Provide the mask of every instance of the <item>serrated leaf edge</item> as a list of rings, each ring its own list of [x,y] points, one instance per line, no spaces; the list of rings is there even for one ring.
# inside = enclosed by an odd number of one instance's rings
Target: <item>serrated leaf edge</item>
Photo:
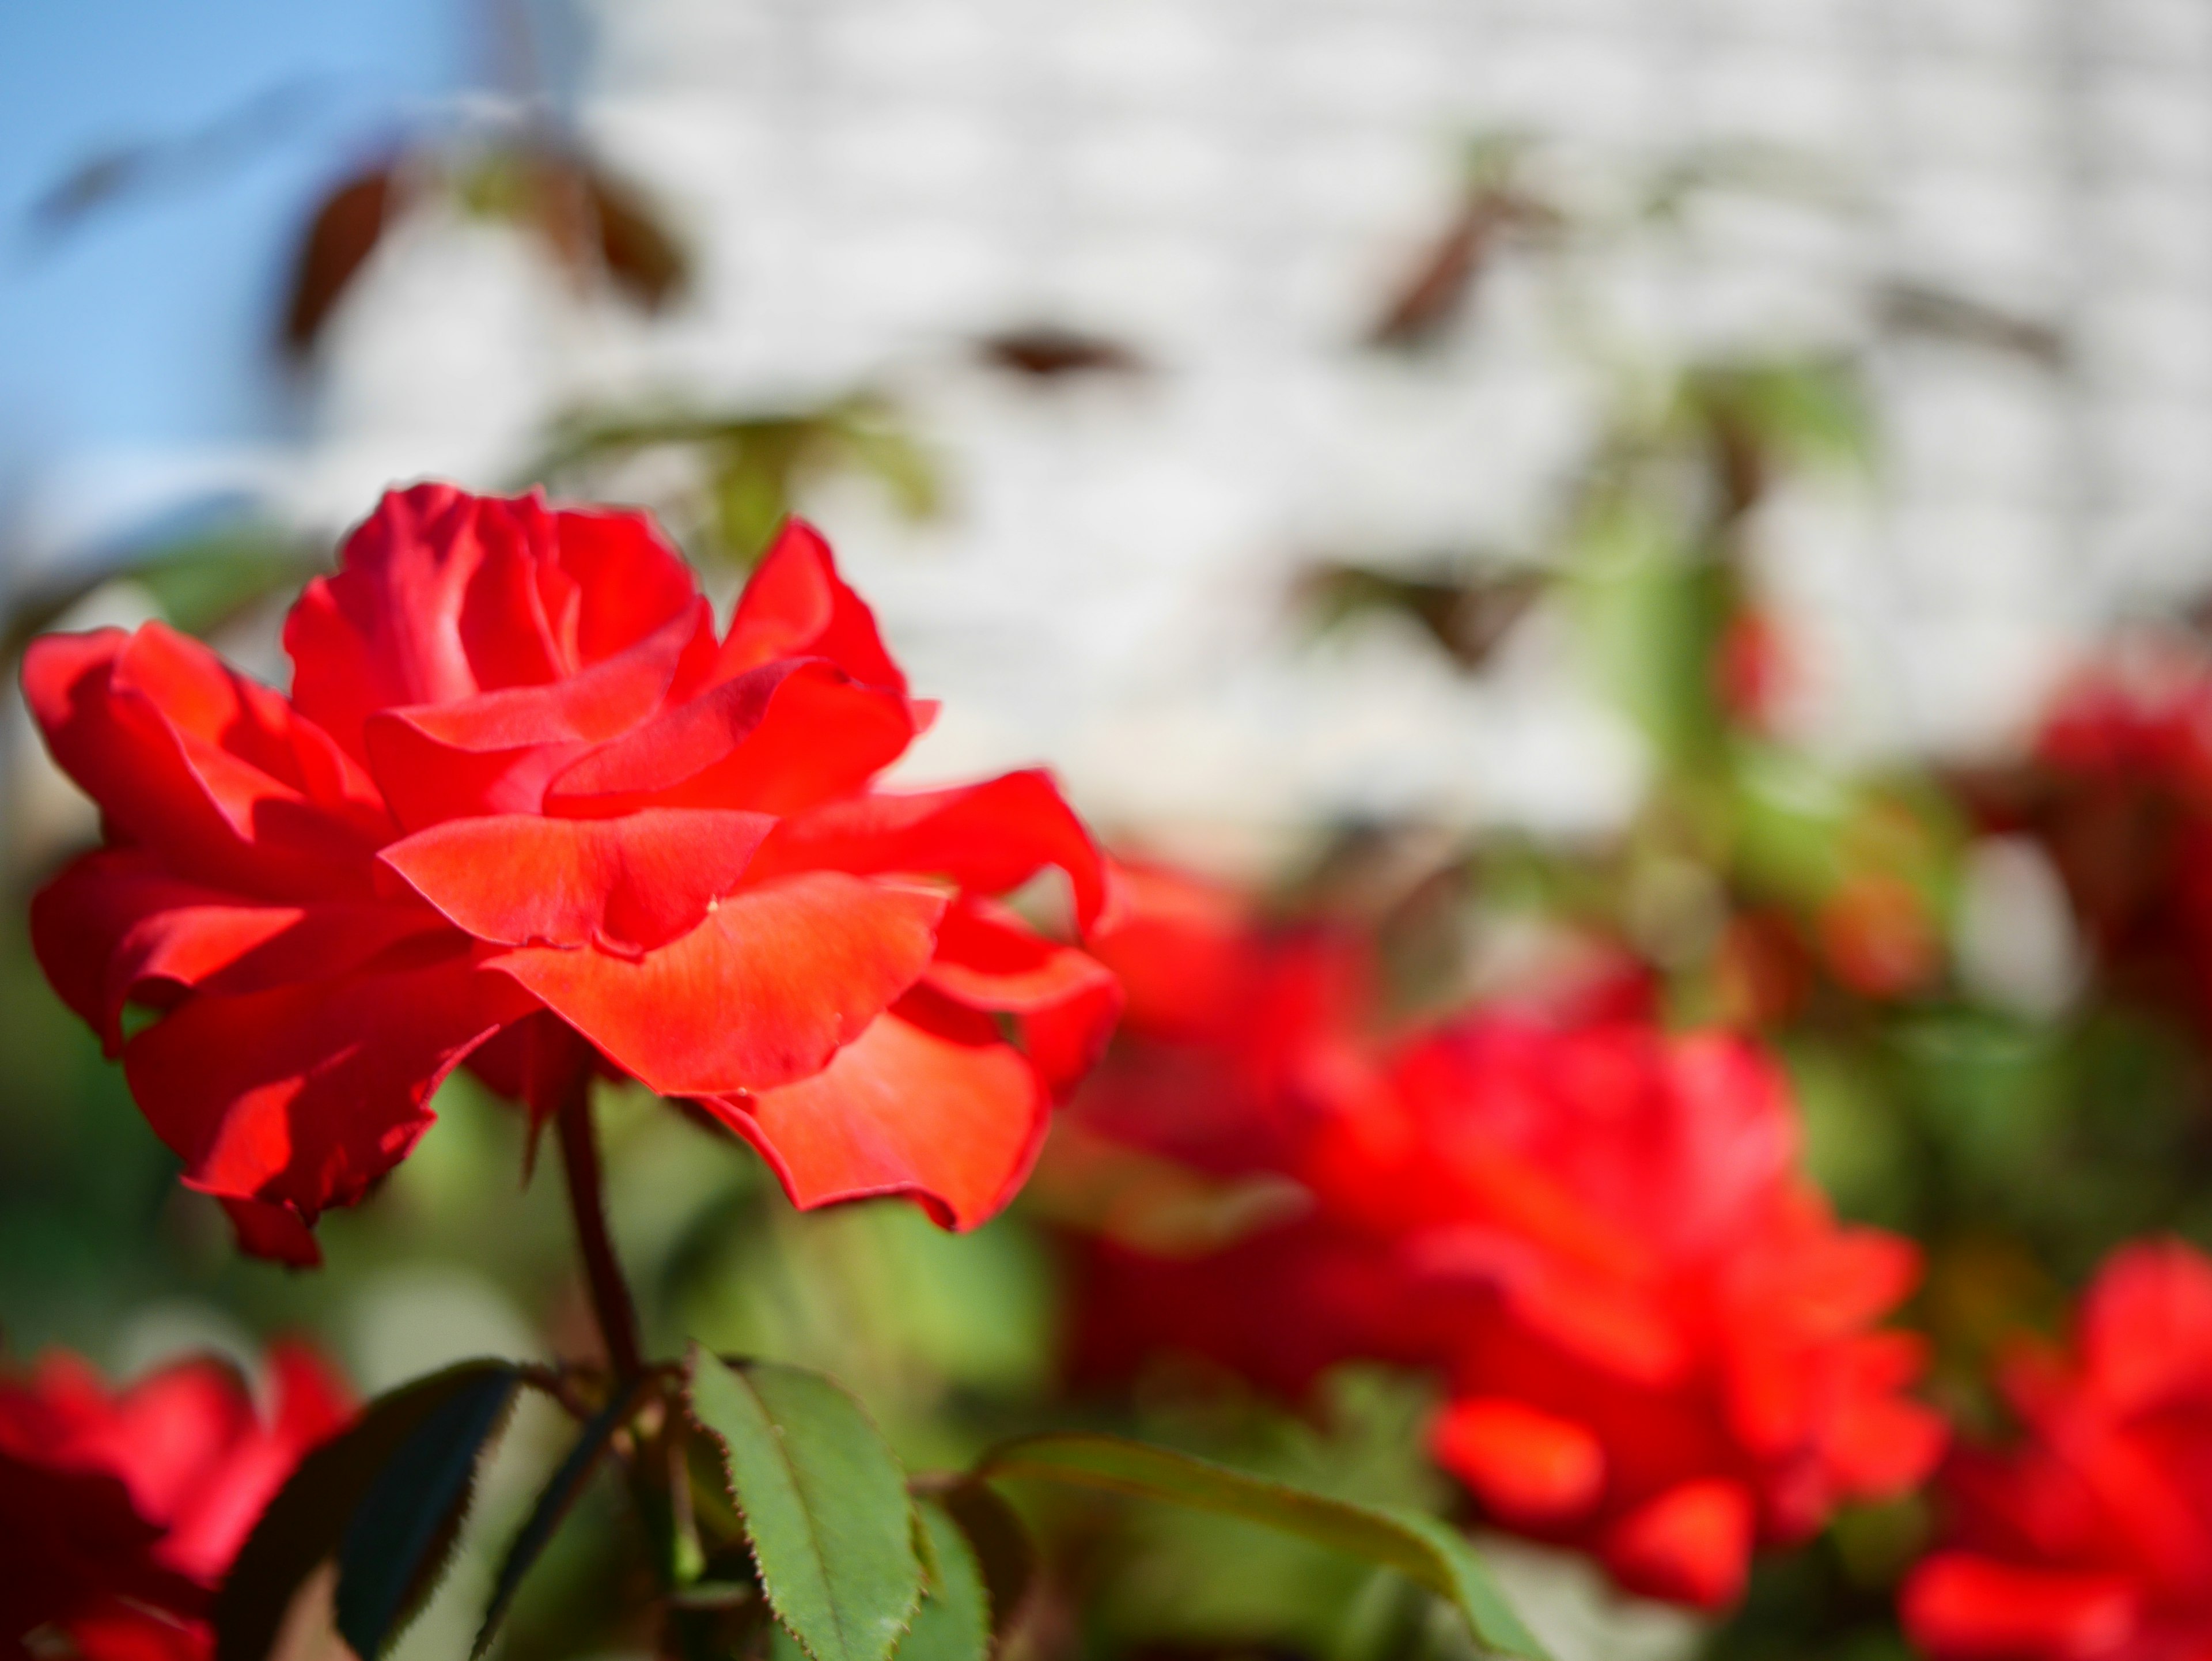
[[[763,1561],[750,1520],[744,1522],[746,1545],[764,1595],[777,1623],[812,1661],[857,1661],[855,1652],[840,1626],[840,1640],[845,1652],[842,1657],[824,1658],[787,1620],[780,1605],[779,1594]],[[729,1360],[713,1354],[694,1343],[687,1371],[687,1380],[701,1359],[714,1360],[743,1382],[749,1398],[757,1408],[780,1451],[783,1428],[769,1416],[764,1403],[745,1374],[753,1363],[743,1360]],[[895,1656],[897,1645],[909,1632],[924,1593],[918,1584],[914,1597],[896,1623],[890,1652]],[[694,1421],[718,1450],[726,1485],[729,1486],[733,1504],[738,1500],[730,1477],[728,1449],[721,1438],[694,1416]],[[870,1428],[880,1437],[880,1430],[864,1406],[845,1391]],[[815,1534],[811,1512],[807,1524],[810,1538],[813,1539],[817,1561],[822,1559],[819,1537]],[[786,1454],[782,1456],[785,1470],[797,1489],[796,1471]],[[825,1596],[824,1600],[836,1613],[836,1599]],[[843,1391],[843,1386],[821,1374],[833,1387]],[[923,1565],[926,1577],[927,1561],[917,1553],[917,1561]],[[690,1394],[687,1387],[685,1409],[690,1412]],[[909,1496],[908,1502],[911,1517],[913,1502]]]

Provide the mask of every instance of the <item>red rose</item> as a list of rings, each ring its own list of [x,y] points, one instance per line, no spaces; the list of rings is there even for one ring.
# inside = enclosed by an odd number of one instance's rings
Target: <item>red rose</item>
[[[1311,1196],[1308,1211],[1194,1262],[1103,1244],[1085,1252],[1080,1362],[1097,1371],[1127,1366],[1148,1348],[1203,1354],[1287,1394],[1333,1363],[1360,1357],[1431,1368],[1443,1375],[1450,1401],[1433,1430],[1433,1451],[1498,1525],[1590,1550],[1626,1587],[1708,1608],[1736,1597],[1755,1542],[1802,1539],[1842,1500],[1893,1496],[1922,1479],[1941,1452],[1942,1421],[1899,1393],[1923,1365],[1915,1340],[1872,1328],[1908,1291],[1918,1267],[1910,1243],[1875,1231],[1839,1227],[1796,1169],[1796,1129],[1784,1078],[1748,1043],[1713,1035],[1672,1040],[1641,1021],[1565,1025],[1495,1015],[1462,1019],[1390,1047],[1369,1037],[1357,950],[1340,936],[1247,934],[1243,1020],[1207,1033],[1150,1033],[1136,1019],[1078,1109],[1088,1130],[1237,1178],[1267,1166]],[[1156,908],[1144,955],[1174,963]],[[1108,933],[1097,949],[1124,970],[1121,934]]]
[[[567,510],[426,484],[391,495],[345,544],[338,573],[308,584],[284,630],[295,674],[290,699],[249,682],[161,624],[39,640],[25,661],[26,694],[57,760],[101,806],[109,844],[65,870],[34,904],[33,940],[52,983],[121,1056],[134,1096],[195,1187],[222,1199],[250,1250],[312,1262],[316,1214],[356,1200],[423,1134],[436,1085],[463,1060],[547,1111],[552,1066],[580,1034],[606,1066],[700,1106],[757,1147],[800,1206],[890,1192],[915,1196],[948,1226],[971,1226],[1003,1206],[1034,1159],[1052,1100],[1081,1074],[1115,1018],[1119,993],[1098,964],[1035,934],[992,901],[1051,864],[1067,873],[1085,926],[1102,908],[1104,875],[1088,836],[1042,772],[917,794],[868,788],[928,721],[818,536],[794,522],[766,556],[720,637],[686,567],[639,514]],[[131,1036],[122,1017],[133,1003],[167,1013]]]
[[[9,1572],[0,1578],[0,1640],[18,1642],[38,1628],[55,1628],[87,1661],[204,1661],[212,1645],[203,1620],[208,1600],[267,1503],[307,1451],[345,1425],[353,1410],[346,1390],[309,1352],[280,1344],[269,1355],[275,1408],[264,1420],[244,1380],[227,1364],[207,1358],[173,1364],[112,1395],[87,1365],[71,1355],[48,1355],[28,1378],[0,1381],[0,1534],[9,1541]]]
[[[1945,1547],[1922,1561],[1905,1586],[1901,1611],[1914,1641],[1940,1661],[2165,1661],[2212,1651],[2212,1261],[2176,1240],[2126,1246],[2110,1258],[2082,1302],[2070,1352],[2023,1346],[2007,1360],[2000,1380],[2025,1432],[2008,1452],[1962,1448],[1948,1462],[1941,1488],[1948,1517]]]
[[[1894,1497],[1926,1476],[1944,1443],[1941,1420],[1899,1393],[1923,1368],[1922,1346],[1909,1335],[1873,1328],[1909,1292],[1919,1266],[1911,1243],[1871,1229],[1839,1227],[1796,1169],[1796,1127],[1784,1077],[1747,1042],[1713,1034],[1672,1039],[1647,1026],[1601,1025],[1571,1031],[1480,1018],[1460,1022],[1401,1051],[1394,1069],[1403,1157],[1359,1166],[1335,1136],[1318,1152],[1334,1186],[1378,1229],[1398,1228],[1414,1267],[1468,1294],[1468,1316],[1445,1363],[1455,1400],[1437,1430],[1437,1454],[1500,1521],[1592,1549],[1629,1588],[1710,1608],[1735,1600],[1755,1540],[1792,1542],[1815,1530],[1838,1501]]]

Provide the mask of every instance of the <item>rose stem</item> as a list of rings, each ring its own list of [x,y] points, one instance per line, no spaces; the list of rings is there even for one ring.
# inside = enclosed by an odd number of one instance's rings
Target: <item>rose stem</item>
[[[556,1117],[568,1193],[595,1313],[617,1384],[628,1384],[644,1372],[637,1317],[631,1296],[615,1256],[605,1212],[602,1171],[590,1103],[591,1069],[578,1066],[562,1091]]]

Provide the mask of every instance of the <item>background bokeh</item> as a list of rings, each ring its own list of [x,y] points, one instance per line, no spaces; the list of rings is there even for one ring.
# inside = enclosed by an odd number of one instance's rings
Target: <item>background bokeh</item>
[[[1846,916],[1850,1019],[1771,1019],[1798,1082],[1814,1167],[1844,1213],[1917,1233],[1935,1253],[1923,1320],[1961,1380],[2007,1322],[2043,1319],[2123,1233],[2205,1225],[2202,1067],[2193,1032],[2089,996],[2087,928],[2044,842],[1987,831],[1960,780],[2015,765],[2060,681],[2128,620],[2185,618],[2212,575],[2212,10],[2193,0],[685,0],[200,5],[94,0],[0,15],[0,585],[10,630],[167,616],[281,682],[275,626],[290,592],[386,484],[427,475],[652,503],[726,597],[786,507],[818,521],[941,723],[902,768],[915,781],[1048,760],[1085,812],[1127,843],[1367,910],[1401,946],[1411,1004],[1498,985],[1575,930],[1621,939],[1672,977],[1680,1014],[1729,1013],[1729,919],[1758,905],[1818,910],[1869,870],[1914,895],[1917,947]],[[330,1269],[307,1278],[239,1261],[28,958],[21,896],[94,829],[10,695],[0,731],[9,878],[0,1069],[0,1326],[16,1356],[67,1342],[125,1374],[183,1346],[307,1327],[372,1390],[458,1354],[557,1349],[580,1319],[555,1197],[519,1186],[520,1126],[458,1080],[438,1129],[375,1204],[325,1225]],[[744,1154],[631,1103],[616,1108],[616,1220],[664,1341],[690,1330],[829,1366],[861,1390],[916,1460],[951,1459],[1033,1408],[1054,1369],[1054,1255],[1034,1216],[952,1241],[896,1208],[794,1219]],[[1351,1378],[1333,1433],[1281,1421],[1190,1427],[1360,1492],[1418,1488],[1406,1382]],[[1705,1635],[1552,1562],[1524,1573],[1567,1653],[1679,1653]],[[1863,1592],[1895,1567],[1879,1520],[1826,1545],[1795,1608],[1851,1610],[1822,1640],[1894,1646]],[[1311,1566],[1177,1585],[1172,1539],[1128,1609],[1182,1609],[1164,1631],[1233,1630]],[[1758,647],[1717,714],[1708,673],[1750,618]],[[1795,1642],[1758,1598],[1722,1645]],[[512,1641],[564,1653],[556,1597]]]

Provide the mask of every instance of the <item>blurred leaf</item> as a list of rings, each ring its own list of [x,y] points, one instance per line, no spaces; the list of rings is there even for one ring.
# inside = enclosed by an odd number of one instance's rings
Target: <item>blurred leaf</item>
[[[1647,217],[1663,222],[1679,219],[1693,198],[1705,192],[1728,191],[1754,194],[1834,211],[1851,211],[1864,208],[1863,199],[1832,165],[1803,149],[1754,140],[1735,139],[1692,147],[1658,167],[1645,187],[1643,211]]]
[[[1463,195],[1446,225],[1413,260],[1365,337],[1370,347],[1403,351],[1421,351],[1439,344],[1464,312],[1495,251],[1509,236],[1550,237],[1563,228],[1564,216],[1555,206],[1530,192],[1520,179],[1530,143],[1523,134],[1499,133],[1480,136],[1468,145]]]
[[[600,257],[610,278],[646,308],[657,311],[681,295],[690,278],[690,260],[680,242],[657,212],[631,185],[588,161],[582,166],[582,180],[596,228]]]
[[[712,553],[741,566],[757,559],[801,489],[814,480],[840,472],[863,472],[884,487],[901,511],[916,519],[935,514],[941,502],[937,471],[890,402],[861,392],[811,410],[776,412],[671,411],[569,419],[556,427],[548,447],[526,473],[529,479],[556,481],[584,469],[660,448],[695,451],[707,477]]]
[[[1408,575],[1352,563],[1323,562],[1309,568],[1297,580],[1297,600],[1322,631],[1336,629],[1355,618],[1382,611],[1405,616],[1421,626],[1462,669],[1473,672],[1484,668],[1493,651],[1547,588],[1548,575],[1531,570],[1439,571],[1426,575]]]
[[[407,1384],[370,1402],[353,1426],[307,1454],[263,1513],[235,1558],[212,1608],[216,1661],[266,1661],[297,1593],[320,1564],[353,1547],[355,1519],[375,1494],[380,1515],[398,1517],[401,1490],[387,1489],[386,1476],[401,1467],[425,1479],[444,1481],[451,1463],[425,1462],[430,1450],[453,1446],[453,1431],[484,1423],[470,1449],[479,1448],[522,1375],[510,1362],[484,1360],[463,1363]],[[373,1567],[355,1590],[356,1609],[384,1584]],[[414,1439],[427,1429],[432,1433],[418,1449]],[[342,1564],[340,1600],[344,1609],[344,1569]],[[436,1545],[435,1519],[426,1545]],[[356,1652],[374,1661],[374,1646]]]
[[[407,196],[401,182],[402,161],[397,159],[379,164],[343,181],[324,198],[310,221],[298,252],[279,338],[284,351],[295,359],[306,357],[343,296],[377,246],[386,228],[404,208]]]
[[[375,1661],[386,1642],[427,1597],[442,1573],[469,1508],[480,1458],[503,1424],[520,1378],[518,1369],[496,1366],[482,1369],[443,1395],[392,1451],[355,1509],[338,1546],[335,1614],[338,1631],[362,1661]]]
[[[602,278],[647,310],[656,310],[676,297],[688,279],[688,259],[673,233],[637,189],[580,151],[541,144],[491,154],[473,169],[464,188],[474,210],[488,217],[507,219],[532,229],[579,288]]]
[[[942,492],[938,475],[920,445],[880,405],[863,400],[844,406],[834,420],[834,429],[846,453],[844,459],[872,475],[884,487],[901,512],[911,520],[933,517],[941,508]],[[838,459],[824,455],[824,463]]]
[[[1438,344],[1462,316],[1498,247],[1510,234],[1553,229],[1559,222],[1557,214],[1544,204],[1511,190],[1496,188],[1477,191],[1463,204],[1441,234],[1420,253],[1369,332],[1364,343],[1374,348],[1413,353]]]
[[[1729,614],[1731,577],[1717,562],[1701,557],[1654,501],[1626,493],[1601,501],[1577,528],[1571,578],[1589,662],[1600,684],[1644,731],[1667,764],[1692,772],[1710,773],[1720,754],[1729,725],[1713,666]]]
[[[985,1582],[975,1552],[950,1513],[936,1501],[924,1498],[915,1503],[921,1542],[925,1549],[927,1577],[923,1598],[896,1652],[901,1661],[983,1661],[993,1637],[993,1621]]]
[[[905,1631],[922,1594],[922,1568],[914,1546],[914,1512],[898,1462],[854,1398],[823,1375],[767,1363],[729,1364],[693,1345],[689,1362],[692,1415],[723,1449],[731,1495],[741,1509],[764,1591],[777,1616],[816,1661],[885,1661]]]
[[[2063,334],[2055,326],[1946,289],[1905,280],[1894,280],[1879,286],[1875,297],[1876,317],[1881,327],[1889,332],[1943,340],[2016,356],[2055,372],[2065,367],[2069,351]]]
[[[1695,367],[1683,376],[1679,399],[1681,417],[1706,431],[1719,451],[1723,465],[1771,472],[1777,465],[1870,466],[1873,454],[1874,414],[1856,364],[1844,358],[1706,365]],[[1759,496],[1769,481],[1762,478],[1731,490],[1738,508],[1747,507]]]
[[[274,529],[246,525],[167,544],[131,559],[81,574],[23,595],[10,609],[0,636],[0,660],[11,659],[77,604],[107,582],[127,579],[147,589],[166,621],[184,632],[201,636],[221,627],[264,599],[295,587],[321,567],[322,560],[306,545]]]
[[[1735,876],[1756,896],[1785,902],[1793,912],[1808,910],[1834,888],[1844,871],[1839,843],[1841,829],[1856,806],[1856,793],[1850,785],[1806,756],[1779,745],[1747,744],[1739,750],[1729,810]]]
[[[1001,1445],[978,1463],[976,1475],[991,1479],[1026,1476],[1226,1514],[1301,1536],[1337,1551],[1398,1570],[1455,1605],[1479,1642],[1490,1650],[1535,1661],[1547,1661],[1546,1652],[1504,1598],[1474,1548],[1450,1525],[1409,1507],[1370,1506],[1334,1500],[1165,1449],[1095,1433],[1067,1433],[1038,1436]]]
[[[973,1555],[988,1601],[990,1632],[993,1642],[1002,1642],[1023,1615],[1036,1578],[1036,1548],[1021,1516],[994,1489],[982,1481],[962,1480],[934,1493],[932,1499],[957,1525]]]
[[[524,1579],[539,1558],[587,1485],[615,1434],[634,1411],[638,1390],[617,1390],[583,1427],[576,1440],[538,1496],[530,1514],[509,1546],[471,1650],[472,1657],[482,1657],[489,1648]]]
[[[1133,375],[1146,373],[1150,367],[1139,352],[1117,340],[1049,324],[1006,330],[982,337],[976,343],[977,354],[985,362],[1042,380],[1100,374]]]

